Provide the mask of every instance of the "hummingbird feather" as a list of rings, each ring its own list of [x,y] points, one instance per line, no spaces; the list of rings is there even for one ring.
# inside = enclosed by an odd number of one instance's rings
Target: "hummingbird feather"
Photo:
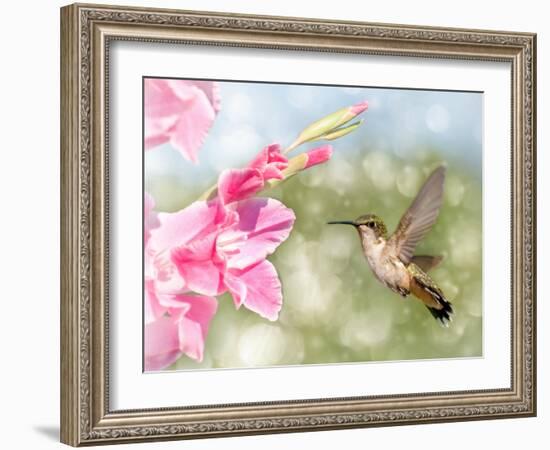
[[[411,279],[410,290],[412,294],[423,302],[434,318],[435,318],[445,325],[452,320],[453,308],[451,303],[445,297],[442,291],[436,283],[421,269],[416,264],[412,263],[406,268],[411,275]]]
[[[395,248],[399,257],[404,264],[411,262],[416,246],[423,238],[431,228],[437,219],[443,199],[443,187],[446,170],[444,166],[440,166],[433,171],[422,187],[414,200],[402,217],[395,232],[389,238],[388,243]]]
[[[443,256],[416,255],[412,257],[411,262],[419,267],[424,271],[427,272],[433,269],[439,265],[443,261]]]

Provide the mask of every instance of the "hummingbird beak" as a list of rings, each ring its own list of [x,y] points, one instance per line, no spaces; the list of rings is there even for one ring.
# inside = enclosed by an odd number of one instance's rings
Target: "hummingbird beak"
[[[329,224],[342,224],[351,225],[355,227],[357,225],[352,221],[330,221],[326,223]]]

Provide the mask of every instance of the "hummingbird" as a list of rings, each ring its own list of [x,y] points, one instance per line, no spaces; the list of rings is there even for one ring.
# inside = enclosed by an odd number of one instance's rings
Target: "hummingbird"
[[[414,296],[424,303],[434,318],[447,327],[452,318],[453,310],[452,305],[445,297],[443,292],[427,272],[439,265],[442,260],[442,256],[414,255],[415,248],[436,222],[443,199],[443,190],[446,170],[444,166],[439,166],[429,176],[413,201],[401,218],[395,231],[389,238],[385,223],[381,218],[373,214],[363,215],[352,221],[332,221],[327,224],[344,224],[354,226],[358,232],[364,255],[374,275],[382,284],[403,297]]]

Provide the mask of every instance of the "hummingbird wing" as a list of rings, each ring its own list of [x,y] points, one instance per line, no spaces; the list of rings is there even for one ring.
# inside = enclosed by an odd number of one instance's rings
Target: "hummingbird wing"
[[[392,245],[395,249],[397,254],[403,263],[408,264],[412,259],[416,246],[422,239],[430,229],[437,219],[443,199],[443,187],[446,169],[443,165],[433,171],[422,187],[414,200],[402,217],[395,231],[389,239],[388,244]]]
[[[416,264],[419,268],[425,272],[427,272],[433,269],[439,265],[443,261],[443,256],[415,255],[411,258],[411,263]]]

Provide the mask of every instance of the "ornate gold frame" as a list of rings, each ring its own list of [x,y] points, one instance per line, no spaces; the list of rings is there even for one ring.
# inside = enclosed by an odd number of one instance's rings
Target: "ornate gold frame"
[[[154,440],[284,432],[511,417],[532,416],[536,413],[536,345],[535,322],[536,274],[536,190],[535,132],[536,35],[526,33],[423,27],[203,12],[165,10],[77,4],[61,8],[61,441],[74,446]],[[512,332],[511,385],[509,389],[294,401],[150,410],[110,411],[108,393],[107,266],[108,150],[107,69],[109,43],[114,40],[127,40],[209,44],[214,45],[425,57],[505,61],[512,64],[512,135],[512,270]]]

